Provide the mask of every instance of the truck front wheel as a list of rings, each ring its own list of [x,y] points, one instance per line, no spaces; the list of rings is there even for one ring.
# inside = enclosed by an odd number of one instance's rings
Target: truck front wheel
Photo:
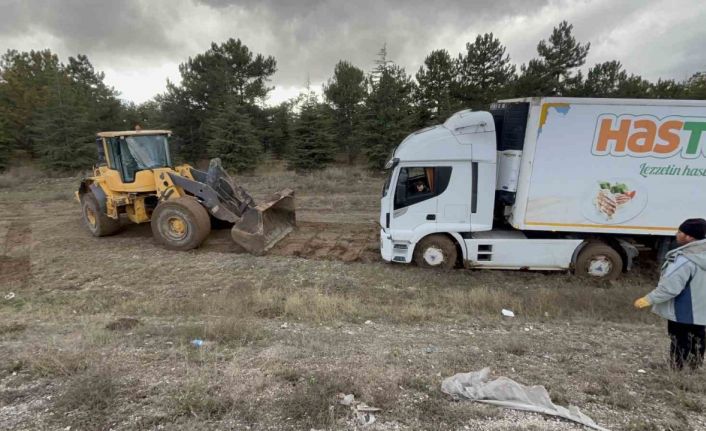
[[[580,251],[576,260],[575,271],[577,275],[606,280],[613,280],[619,277],[622,272],[623,266],[623,259],[617,251],[605,243],[599,242],[590,242]]]
[[[416,264],[423,268],[430,268],[451,269],[455,266],[457,258],[457,252],[456,247],[452,240],[443,235],[431,235],[422,239],[415,248],[413,257]]]

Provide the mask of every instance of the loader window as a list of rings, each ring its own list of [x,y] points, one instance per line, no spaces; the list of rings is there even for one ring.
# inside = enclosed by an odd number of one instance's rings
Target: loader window
[[[394,209],[403,208],[426,200],[437,196],[445,191],[449,183],[452,167],[438,167],[409,167],[401,168],[399,173],[395,190]]]
[[[119,156],[120,168],[124,182],[133,182],[138,171],[170,166],[170,161],[168,155],[166,136],[158,135],[150,136],[131,136],[119,138],[118,146],[116,145]]]
[[[166,137],[162,135],[156,135],[152,136],[127,136],[124,141],[130,154],[135,161],[139,170],[150,169],[161,167],[166,167],[169,163],[167,155]]]
[[[98,157],[98,165],[101,166],[106,164],[106,157],[104,149],[103,142],[102,138],[98,137],[97,137],[95,141],[97,149]]]
[[[109,138],[105,141],[107,141],[108,152],[109,157],[108,164],[110,169],[121,170],[120,162],[120,158],[119,143],[117,138]]]
[[[120,139],[120,160],[122,168],[122,174],[124,182],[133,182],[135,179],[135,175],[138,170],[138,165],[135,159],[131,154],[124,139]]]

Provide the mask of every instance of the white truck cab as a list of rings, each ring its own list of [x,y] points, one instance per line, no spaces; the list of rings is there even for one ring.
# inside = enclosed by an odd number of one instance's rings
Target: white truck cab
[[[490,113],[466,110],[456,113],[442,125],[423,129],[408,136],[395,150],[387,166],[391,169],[381,197],[381,254],[385,261],[408,263],[413,261],[424,267],[452,267],[460,260],[470,267],[548,269],[568,269],[573,251],[583,241],[579,240],[540,240],[528,241],[521,232],[509,230],[493,231],[493,224],[497,171],[497,150],[494,120]],[[559,249],[557,253],[545,253],[547,246]]]
[[[630,268],[641,244],[664,252],[679,224],[686,218],[706,215],[706,199],[688,198],[694,190],[695,173],[706,172],[706,132],[706,101],[552,98],[525,98],[497,102],[489,112],[465,110],[452,115],[444,124],[413,132],[394,149],[385,167],[390,170],[381,196],[381,255],[385,261],[449,268],[459,264],[472,268],[547,270],[575,269],[577,273],[611,279]],[[692,153],[696,141],[703,142],[701,153]],[[688,159],[682,168],[677,162],[680,154]]]

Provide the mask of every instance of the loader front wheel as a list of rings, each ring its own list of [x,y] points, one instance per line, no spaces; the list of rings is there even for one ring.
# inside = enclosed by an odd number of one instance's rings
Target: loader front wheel
[[[159,203],[152,215],[151,226],[155,240],[166,248],[172,250],[186,251],[198,247],[203,242],[210,232],[211,228],[209,215],[205,208],[195,199],[190,197],[182,197]]]
[[[101,209],[95,196],[91,192],[83,194],[81,197],[82,209],[82,217],[85,225],[92,234],[97,237],[107,236],[115,233],[119,230],[120,226],[119,220],[108,217]]]

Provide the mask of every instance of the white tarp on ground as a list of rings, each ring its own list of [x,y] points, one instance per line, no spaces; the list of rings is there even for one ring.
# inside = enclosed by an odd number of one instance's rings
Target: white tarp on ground
[[[500,377],[490,382],[490,368],[487,367],[478,372],[460,373],[442,380],[441,391],[457,399],[465,399],[514,409],[534,412],[561,417],[600,431],[610,431],[598,425],[589,417],[580,412],[578,408],[574,406],[567,408],[553,404],[546,389],[542,386],[536,386],[528,387],[520,384],[506,377]]]

